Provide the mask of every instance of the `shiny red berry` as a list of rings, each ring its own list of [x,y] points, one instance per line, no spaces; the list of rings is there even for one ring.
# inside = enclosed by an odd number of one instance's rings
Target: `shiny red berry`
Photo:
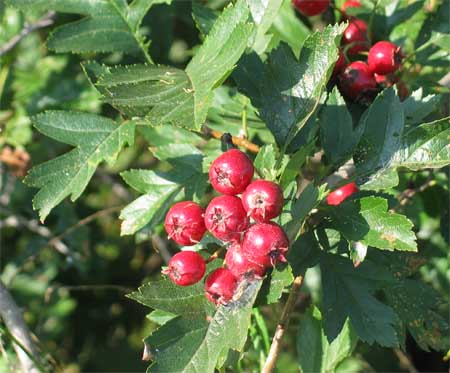
[[[294,6],[299,12],[305,16],[313,16],[318,15],[326,11],[330,4],[330,0],[291,0]]]
[[[335,64],[332,74],[333,79],[334,78],[338,76],[345,69],[346,65],[346,63],[344,55],[340,49],[338,59]]]
[[[208,300],[216,305],[221,304],[227,304],[232,298],[236,289],[237,285],[237,279],[232,273],[229,269],[223,268],[218,268],[211,273],[207,278],[205,282],[205,294]]]
[[[207,229],[217,238],[223,241],[228,241],[239,240],[242,233],[249,227],[249,219],[240,198],[235,196],[220,196],[213,199],[208,206],[205,213],[205,224]]]
[[[370,71],[367,64],[361,61],[355,61],[347,66],[343,73],[340,74],[338,85],[343,95],[350,99],[357,101],[372,94],[377,88],[377,84],[373,75]]]
[[[235,195],[243,192],[253,178],[254,168],[252,161],[242,152],[236,149],[231,149],[221,155],[212,162],[209,172],[209,179],[213,187],[217,192],[228,195]]]
[[[194,284],[201,280],[205,273],[206,267],[204,259],[197,253],[193,251],[181,251],[173,256],[170,260],[167,268],[162,271],[163,274],[168,275],[172,282],[181,286],[186,286]]]
[[[400,47],[390,42],[386,41],[380,41],[373,45],[369,51],[368,58],[368,63],[370,71],[373,73],[384,75],[395,72],[402,65],[403,55]]]
[[[342,4],[341,9],[342,12],[345,13],[347,9],[352,7],[357,8],[361,7],[361,4],[359,0],[347,0]]]
[[[342,39],[342,43],[345,47],[351,45],[346,51],[348,55],[356,55],[361,52],[369,50],[368,31],[367,24],[363,21],[359,19],[353,19],[349,24],[343,34]]]
[[[258,223],[251,226],[246,232],[241,245],[244,256],[249,260],[260,265],[267,267],[274,266],[280,262],[286,262],[285,254],[287,253],[289,246],[288,238],[282,228],[276,223],[271,222],[269,223]]]
[[[338,205],[340,204],[351,195],[355,193],[359,190],[356,184],[357,183],[352,182],[341,187],[334,191],[329,194],[328,195],[326,199],[328,205]]]
[[[245,209],[250,217],[259,222],[266,222],[280,215],[283,205],[283,193],[280,187],[276,183],[265,180],[255,180],[246,189],[242,196],[242,201],[244,209]]]
[[[180,245],[187,246],[193,245],[199,242],[202,238],[206,230],[203,214],[204,212],[202,208],[197,204],[191,201],[178,202],[170,208],[166,216],[164,225],[168,236]]]
[[[225,262],[228,269],[232,272],[234,276],[238,277],[243,277],[251,279],[254,278],[261,278],[265,275],[266,269],[264,266],[248,259],[244,255],[242,249],[239,243],[235,242],[229,247],[225,257]]]

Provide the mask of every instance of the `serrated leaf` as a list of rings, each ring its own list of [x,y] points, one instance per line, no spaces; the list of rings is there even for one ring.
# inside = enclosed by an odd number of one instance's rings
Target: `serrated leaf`
[[[404,167],[414,171],[426,168],[440,168],[450,164],[450,118],[444,118],[433,122],[424,124],[414,128],[405,134],[402,143],[402,147],[396,154],[393,160],[394,167]]]
[[[403,215],[388,211],[388,203],[384,198],[370,196],[372,197],[354,198],[350,198],[338,206],[330,208],[330,213],[332,220],[332,226],[343,234],[348,241],[361,241],[363,244],[383,250],[417,251],[416,236],[412,230],[413,224]]]
[[[320,257],[322,252],[319,247],[318,243],[313,233],[309,231],[303,234],[292,244],[290,249],[288,253],[288,261],[291,265],[294,276],[304,275],[307,269],[313,267],[319,263]]]
[[[378,172],[373,175],[372,174],[364,184],[359,186],[360,190],[365,190],[384,191],[396,187],[399,183],[399,178],[398,173],[395,168],[388,168]]]
[[[191,286],[185,287],[177,286],[165,277],[164,279],[157,281],[153,281],[143,285],[135,291],[128,295],[128,297],[146,306],[159,310],[171,313],[175,315],[181,315],[185,318],[201,318],[205,319],[207,315],[211,315],[214,308],[210,302],[206,298],[204,294],[204,285],[200,282]]]
[[[260,150],[255,158],[254,165],[261,175],[261,177],[267,180],[276,181],[277,173],[275,169],[276,161],[276,151],[274,146],[271,144],[269,145],[264,145]]]
[[[408,125],[413,125],[421,123],[426,117],[434,111],[441,100],[441,95],[428,95],[423,98],[423,89],[421,88],[412,93],[402,104],[405,116],[405,123]]]
[[[448,333],[449,328],[448,323],[444,317],[438,313],[437,309],[443,302],[440,296],[433,288],[422,282],[411,279],[403,279],[398,281],[395,285],[384,289],[388,302],[399,316],[401,327],[406,328],[422,349],[428,352],[430,348],[437,351],[444,351],[449,348]]]
[[[393,155],[400,149],[404,125],[404,119],[403,108],[399,99],[392,88],[390,88],[380,93],[364,115],[360,124],[364,129],[354,157],[356,165],[356,173],[364,175],[389,167],[392,162]]]
[[[320,110],[320,135],[321,143],[328,160],[333,164],[338,165],[343,163],[349,159],[362,134],[363,126],[358,126],[354,131],[352,121],[352,117],[347,109],[345,101],[339,92],[335,87],[329,96],[325,106]]]
[[[286,265],[279,268],[274,268],[271,275],[270,280],[268,291],[266,296],[266,300],[267,304],[275,303],[279,300],[283,293],[284,289],[292,283],[294,279],[290,265]]]
[[[125,144],[132,145],[134,140],[135,126],[133,122],[125,122],[120,125],[109,119],[97,115],[77,112],[63,111],[49,111],[35,117],[34,124],[37,130],[47,136],[59,141],[77,147],[68,153],[32,168],[24,181],[31,186],[41,188],[34,198],[33,203],[34,208],[39,210],[40,220],[44,221],[50,211],[66,197],[70,195],[73,202],[81,195],[99,164],[103,161],[112,164],[120,151]]]
[[[308,37],[303,46],[299,60],[295,56],[287,44],[281,43],[276,50],[271,52],[264,64],[256,54],[251,54],[243,57],[233,75],[239,87],[251,100],[253,105],[258,109],[261,118],[272,132],[280,148],[286,148],[295,136],[308,120],[317,106],[338,56],[337,47],[344,29],[343,25],[327,26],[323,32],[316,32]]]
[[[300,371],[304,373],[323,373],[334,372],[338,364],[351,354],[357,344],[358,338],[350,327],[348,320],[345,323],[340,333],[332,343],[329,343],[324,333],[322,323],[322,316],[318,308],[312,306],[300,320],[298,329],[296,342]]]
[[[374,290],[393,280],[391,275],[367,260],[355,269],[349,260],[337,255],[327,254],[322,256],[320,264],[321,268],[323,292],[323,323],[325,333],[329,342],[335,341],[341,331],[348,317],[351,325],[362,340],[370,344],[376,342],[382,346],[391,347],[398,345],[398,339],[394,327],[397,321],[397,316],[391,308],[382,303],[373,296]]]
[[[145,343],[149,346],[154,362],[149,368],[149,372],[214,372],[217,363],[223,352],[229,349],[241,351],[246,341],[251,315],[252,307],[262,282],[257,280],[249,283],[243,282],[233,301],[224,306],[220,306],[208,322],[204,317],[191,320],[182,317],[172,320],[160,328],[146,339]]]
[[[136,0],[128,7],[126,0],[52,0],[48,1],[38,0],[13,0],[10,4],[24,11],[35,10],[39,11],[46,10],[52,10],[63,13],[81,14],[87,17],[78,21],[62,25],[54,29],[47,40],[47,46],[58,53],[71,52],[75,53],[98,52],[106,52],[143,53],[146,58],[147,62],[152,62],[147,50],[143,37],[139,35],[138,28],[143,17],[153,3],[161,0],[150,1]]]

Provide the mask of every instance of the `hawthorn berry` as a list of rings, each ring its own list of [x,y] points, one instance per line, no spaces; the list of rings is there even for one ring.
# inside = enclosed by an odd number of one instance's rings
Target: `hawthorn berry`
[[[199,242],[202,238],[206,230],[203,216],[204,212],[202,208],[197,204],[191,201],[185,201],[174,204],[169,210],[166,216],[164,226],[169,237],[179,244],[185,246],[190,246]]]
[[[239,240],[242,233],[249,227],[249,219],[240,198],[235,196],[220,196],[214,198],[209,204],[205,213],[205,224],[207,229],[217,238],[223,241],[228,241]]]
[[[338,205],[340,204],[351,195],[355,193],[359,190],[355,182],[354,182],[347,184],[337,189],[329,194],[328,195],[326,199],[328,205]]]
[[[347,66],[345,70],[340,75],[338,84],[341,91],[347,98],[354,100],[360,100],[369,96],[377,89],[377,83],[367,64],[361,61],[355,61]]]
[[[167,268],[162,271],[163,274],[168,275],[172,282],[181,286],[186,286],[194,284],[201,280],[201,279],[205,273],[206,267],[204,259],[197,253],[193,251],[181,251],[173,256],[170,260]]]
[[[345,13],[347,9],[352,7],[357,8],[361,7],[361,4],[359,0],[347,0],[342,4],[341,9],[342,13],[346,14]]]
[[[398,80],[398,78],[396,75],[392,74],[387,74],[385,75],[377,74],[375,72],[374,76],[376,83],[384,88],[390,87],[394,85]]]
[[[333,79],[334,78],[336,77],[345,69],[346,65],[345,57],[342,51],[340,49],[338,59],[335,64],[332,74]]]
[[[326,11],[330,4],[330,0],[291,0],[294,6],[299,12],[305,16],[313,16],[318,15]]]
[[[388,41],[380,41],[375,44],[370,48],[368,56],[368,66],[372,73],[384,75],[395,72],[402,65],[403,55],[400,47]]]
[[[369,50],[368,32],[368,28],[366,23],[362,20],[358,19],[353,19],[349,24],[345,30],[342,37],[342,45],[349,46],[346,51],[348,55],[356,55],[361,52]]]
[[[286,262],[285,254],[287,253],[289,246],[289,241],[284,231],[278,224],[271,222],[267,223],[257,223],[251,226],[245,233],[241,244],[243,253],[246,258],[254,263],[268,267],[274,266],[280,262]]]
[[[261,278],[265,275],[266,269],[264,266],[249,260],[245,257],[240,244],[236,242],[231,245],[228,249],[225,258],[225,262],[228,269],[232,272],[234,276],[238,277],[255,278]]]
[[[259,222],[266,222],[280,215],[283,205],[283,193],[279,185],[273,182],[265,180],[255,180],[246,189],[242,196],[242,201],[244,209],[245,209],[250,217]]]
[[[237,279],[232,273],[229,269],[223,268],[218,268],[211,273],[206,279],[205,284],[205,294],[207,299],[211,302],[217,305],[220,304],[225,304],[229,302],[232,298],[234,294],[235,290],[237,286]]]
[[[242,152],[237,149],[231,149],[221,155],[212,162],[209,172],[209,180],[215,190],[221,194],[234,195],[242,193],[251,181],[254,173],[254,167],[252,161]]]

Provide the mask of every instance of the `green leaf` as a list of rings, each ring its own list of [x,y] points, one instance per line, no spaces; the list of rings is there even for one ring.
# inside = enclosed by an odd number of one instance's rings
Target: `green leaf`
[[[158,310],[154,310],[146,316],[149,320],[159,325],[162,325],[175,318],[177,316],[172,313],[166,311]]]
[[[192,2],[192,17],[198,30],[204,38],[211,30],[215,22],[219,16],[219,13],[205,6],[204,6],[197,2]]]
[[[384,250],[417,251],[416,236],[412,230],[413,224],[403,215],[389,212],[387,200],[383,198],[371,196],[358,199],[354,198],[350,198],[338,206],[330,208],[330,213],[332,220],[332,226],[343,234],[347,240],[354,241],[361,241],[363,244]]]
[[[392,161],[393,155],[397,152],[401,145],[401,141],[404,125],[404,119],[403,108],[399,99],[392,88],[388,88],[380,93],[364,115],[359,126],[363,127],[364,131],[354,156],[357,174],[368,174],[381,169],[388,167]]]
[[[304,275],[307,269],[313,267],[318,264],[321,256],[322,252],[319,247],[317,240],[314,236],[313,232],[310,231],[303,234],[292,244],[290,249],[288,253],[288,261],[291,265],[294,276]]]
[[[39,211],[41,221],[45,220],[51,210],[70,194],[72,202],[76,200],[84,190],[99,164],[103,161],[113,164],[122,148],[125,144],[133,145],[135,126],[133,122],[126,122],[119,125],[109,119],[92,114],[66,111],[48,111],[35,117],[34,124],[37,130],[43,134],[56,140],[77,147],[68,153],[32,168],[24,181],[31,186],[41,188],[33,200],[33,207]]]
[[[267,304],[275,303],[279,300],[283,293],[284,289],[292,283],[294,279],[290,265],[285,265],[279,268],[274,268],[270,278],[269,288],[266,296],[266,300]]]
[[[324,333],[322,323],[322,316],[318,308],[312,306],[300,320],[297,335],[296,343],[300,369],[304,373],[323,373],[334,372],[338,364],[351,354],[356,346],[358,339],[350,327],[349,322],[345,322],[344,326],[339,334],[333,342],[329,343]]]
[[[341,164],[348,160],[351,156],[355,147],[359,141],[364,127],[360,125],[355,130],[353,129],[352,118],[346,106],[345,101],[339,92],[335,87],[329,96],[325,106],[322,109],[320,113],[320,135],[321,143],[328,160],[335,165]]]
[[[169,312],[175,315],[180,315],[184,318],[188,318],[192,319],[205,317],[212,314],[214,309],[212,305],[206,298],[204,294],[204,285],[200,282],[191,286],[185,287],[181,287],[173,284],[169,279],[165,278],[159,281],[153,281],[143,285],[135,291],[128,295],[128,297],[146,306],[162,311]]]
[[[78,21],[63,25],[54,29],[47,40],[47,47],[59,53],[71,52],[75,53],[98,52],[107,52],[142,53],[148,62],[153,62],[147,52],[147,47],[143,38],[138,32],[139,25],[148,9],[155,1],[136,0],[128,7],[126,0],[52,0],[48,1],[40,0],[15,0],[12,5],[24,11],[37,10],[35,11],[52,10],[63,13],[81,14],[87,17]]]
[[[433,112],[441,101],[441,95],[428,95],[423,98],[423,89],[421,88],[412,93],[402,104],[405,116],[405,121],[407,125],[413,125],[421,123],[427,116]]]
[[[271,52],[264,64],[256,54],[247,55],[243,57],[233,75],[240,89],[251,99],[252,103],[259,111],[260,117],[266,124],[273,134],[279,147],[285,149],[311,116],[318,104],[332,70],[334,63],[337,59],[337,46],[344,28],[343,25],[327,26],[323,32],[316,32],[307,38],[302,49],[299,62],[287,44],[281,43],[277,49]]]
[[[450,164],[450,148],[449,144],[450,132],[450,118],[444,118],[433,122],[424,124],[414,128],[405,134],[402,144],[402,148],[397,152],[393,160],[393,164],[397,167],[404,167],[414,171],[420,170],[426,168],[440,168]]]
[[[382,346],[391,347],[398,345],[398,339],[394,327],[397,321],[397,317],[393,310],[376,299],[372,293],[378,288],[393,280],[390,274],[366,260],[356,269],[349,260],[337,255],[327,254],[322,256],[320,264],[321,268],[323,292],[323,322],[325,333],[329,342],[334,341],[340,334],[348,317],[351,325],[362,340],[370,344],[376,342]]]
[[[270,144],[271,145],[265,145],[261,148],[256,157],[254,163],[255,168],[260,172],[262,178],[268,180],[275,181],[277,176],[277,172],[275,168],[276,162],[276,151],[274,145]]]
[[[189,319],[181,317],[168,322],[146,339],[145,344],[149,346],[154,362],[150,367],[148,371],[155,372],[214,372],[217,363],[223,352],[229,349],[242,351],[247,337],[252,311],[252,307],[262,281],[253,281],[249,283],[243,282],[233,301],[224,306],[220,306],[208,322],[205,318]]]
[[[362,190],[366,190],[383,191],[396,187],[399,183],[399,178],[398,173],[395,168],[388,168],[383,170],[382,170],[375,174],[371,175],[367,181],[362,185],[358,187]]]
[[[430,348],[439,351],[444,351],[449,348],[448,335],[449,324],[444,317],[437,312],[438,308],[443,302],[440,296],[434,289],[422,282],[410,279],[402,279],[394,286],[385,288],[384,291],[387,297],[388,302],[399,316],[402,327],[406,327],[421,348],[427,352]]]

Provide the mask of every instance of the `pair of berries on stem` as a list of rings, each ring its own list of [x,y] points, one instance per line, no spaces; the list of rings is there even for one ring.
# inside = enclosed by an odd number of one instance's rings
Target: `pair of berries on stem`
[[[200,241],[207,230],[218,239],[230,244],[225,258],[226,268],[218,268],[209,275],[205,282],[206,297],[215,304],[226,303],[231,299],[239,281],[244,277],[248,280],[265,276],[266,269],[286,260],[285,255],[288,249],[289,242],[282,228],[269,220],[281,215],[283,203],[283,194],[281,188],[275,183],[265,180],[256,180],[252,182],[254,171],[253,163],[245,154],[236,149],[231,149],[214,160],[209,170],[209,179],[214,189],[223,195],[213,198],[205,211],[196,203],[188,201],[178,203],[171,207],[165,218],[165,228],[170,238],[181,245],[187,246],[194,245]],[[182,286],[191,285],[201,280],[206,270],[205,261],[198,253],[191,251],[182,251],[172,257],[167,268],[163,272],[175,283]],[[236,195],[242,194],[241,199]],[[251,224],[250,219],[256,222]]]

